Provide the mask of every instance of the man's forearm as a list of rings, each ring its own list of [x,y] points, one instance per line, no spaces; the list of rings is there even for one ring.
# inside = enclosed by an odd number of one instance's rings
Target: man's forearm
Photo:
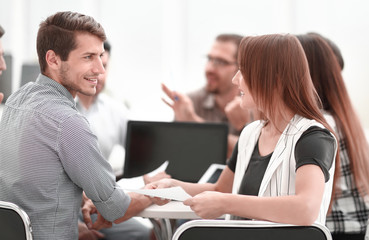
[[[135,216],[146,208],[152,204],[152,202],[150,198],[144,195],[136,193],[129,193],[131,200],[130,204],[124,216],[114,221],[116,224],[127,220],[132,217]]]

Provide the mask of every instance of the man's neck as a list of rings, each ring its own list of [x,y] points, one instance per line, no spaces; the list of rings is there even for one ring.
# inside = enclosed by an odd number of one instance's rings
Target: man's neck
[[[97,95],[91,96],[89,96],[78,93],[77,96],[78,94],[78,100],[82,105],[85,109],[89,109],[92,104],[93,104],[97,97]]]

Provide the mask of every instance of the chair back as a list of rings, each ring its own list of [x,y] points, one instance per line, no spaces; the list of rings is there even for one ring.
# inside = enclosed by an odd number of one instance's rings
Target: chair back
[[[29,218],[25,211],[15,204],[10,202],[0,201],[0,239],[3,240],[32,240],[32,230]]]
[[[217,240],[230,239],[234,240],[245,239],[249,239],[268,240],[272,239],[289,240],[312,240],[310,239],[319,240],[333,240],[329,231],[325,226],[317,224],[310,226],[300,226],[267,222],[263,221],[225,220],[194,220],[185,223],[179,227],[173,236],[173,240],[185,240],[208,239]]]

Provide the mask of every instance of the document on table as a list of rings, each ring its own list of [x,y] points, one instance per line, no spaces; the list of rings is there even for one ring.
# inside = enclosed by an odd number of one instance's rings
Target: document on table
[[[183,188],[179,186],[175,187],[159,189],[124,189],[127,191],[133,192],[145,195],[167,199],[180,201],[184,201],[187,199],[193,197],[186,192],[185,192]]]
[[[117,183],[118,187],[125,190],[126,188],[133,189],[137,189],[142,187],[146,185],[145,184],[142,176],[138,176],[140,177],[126,178],[124,178],[120,179]],[[165,171],[169,163],[169,161],[165,161],[161,166],[149,173],[147,175],[151,177],[154,176],[159,173]]]

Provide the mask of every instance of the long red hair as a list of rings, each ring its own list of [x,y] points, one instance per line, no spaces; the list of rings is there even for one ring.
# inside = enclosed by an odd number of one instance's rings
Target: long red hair
[[[342,136],[346,146],[351,168],[354,178],[355,183],[360,193],[364,195],[369,193],[369,146],[362,126],[352,104],[341,73],[341,66],[332,48],[326,40],[318,34],[312,33],[297,36],[305,51],[309,64],[312,80],[322,102],[324,110],[332,115]]]
[[[252,37],[245,37],[241,42],[238,55],[239,67],[245,82],[249,89],[258,108],[261,109],[268,120],[273,122],[273,117],[284,113],[279,113],[276,104],[279,99],[293,112],[308,119],[313,119],[320,123],[335,135],[333,130],[326,121],[321,111],[321,101],[315,89],[310,75],[308,63],[304,50],[299,41],[295,36],[288,34],[285,35],[277,34]],[[335,171],[333,182],[336,183],[339,173],[339,154],[336,154]],[[335,191],[335,183],[333,186],[332,197]]]
[[[282,99],[284,105],[290,109],[295,113],[306,118],[316,120],[329,128],[320,110],[320,102],[310,77],[308,63],[303,49],[297,38],[292,35],[273,34],[267,35],[250,37],[246,37],[241,41],[238,58],[240,71],[254,99],[256,104],[268,118],[268,120],[273,121],[273,116],[277,115],[275,106],[277,97]]]

